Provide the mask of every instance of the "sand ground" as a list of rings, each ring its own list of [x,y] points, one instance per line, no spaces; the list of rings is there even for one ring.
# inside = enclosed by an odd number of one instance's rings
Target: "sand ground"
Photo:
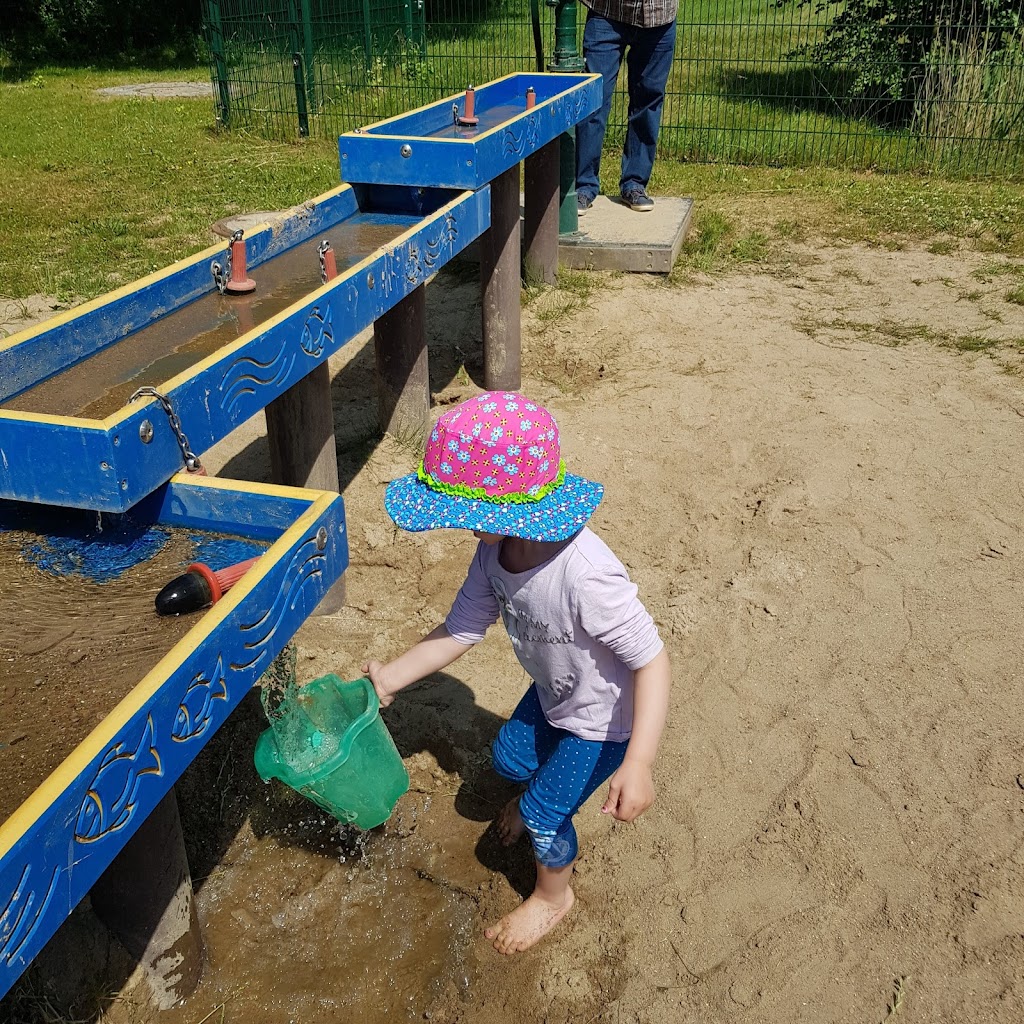
[[[671,717],[656,771],[659,801],[637,824],[622,827],[598,815],[599,796],[580,813],[579,909],[550,942],[508,964],[479,943],[474,991],[442,1016],[460,1020],[834,1022],[1024,1020],[1024,702],[1020,451],[1024,427],[1024,393],[1011,349],[982,354],[957,351],[957,338],[1024,338],[1024,309],[1005,301],[982,256],[853,248],[797,250],[786,268],[673,286],[645,277],[605,277],[583,310],[556,317],[557,292],[524,309],[523,390],[555,411],[570,468],[605,482],[608,494],[592,523],[629,568],[668,645],[675,671]],[[474,545],[470,536],[397,534],[381,511],[383,485],[415,463],[413,447],[387,442],[342,473],[352,548],[347,609],[331,619],[310,621],[298,638],[314,672],[356,673],[364,656],[391,657],[444,616]],[[498,629],[449,673],[468,687],[483,724],[422,686],[412,698],[456,750],[449,768],[471,777],[492,721],[508,716],[527,682]],[[452,402],[478,390],[475,290],[471,277],[432,285],[430,328],[438,400]],[[372,405],[354,397],[371,364],[354,347],[338,360],[339,444],[372,420]],[[518,897],[501,874],[492,872],[479,917],[513,906]],[[248,445],[235,467],[257,470],[259,445]]]
[[[557,315],[561,292],[543,294],[524,308],[523,391],[549,406],[559,421],[568,467],[605,483],[607,496],[591,524],[626,563],[664,637],[674,665],[671,715],[656,768],[657,804],[629,827],[599,815],[600,793],[581,811],[575,912],[544,945],[508,961],[493,954],[479,934],[483,921],[516,904],[522,878],[472,854],[444,859],[445,881],[473,897],[472,985],[460,995],[438,996],[423,1012],[435,1021],[638,1022],[981,1024],[1024,1021],[1024,606],[1021,527],[1024,394],[1013,342],[1024,337],[1024,309],[1005,300],[982,255],[805,246],[783,267],[673,285],[652,278],[604,276],[581,310]],[[302,673],[357,675],[364,658],[393,656],[444,617],[475,545],[470,535],[397,533],[382,510],[383,485],[415,464],[414,445],[373,440],[372,345],[364,335],[332,361],[341,472],[352,547],[345,608],[335,616],[309,620],[297,637]],[[426,682],[398,700],[389,720],[411,768],[415,796],[451,807],[473,837],[486,830],[487,744],[528,683],[498,628],[433,686]],[[429,286],[432,385],[441,406],[480,390],[478,291],[470,274],[454,272]],[[205,457],[210,469],[258,480],[269,473],[259,416]],[[1007,347],[974,353],[971,339],[1005,339]]]

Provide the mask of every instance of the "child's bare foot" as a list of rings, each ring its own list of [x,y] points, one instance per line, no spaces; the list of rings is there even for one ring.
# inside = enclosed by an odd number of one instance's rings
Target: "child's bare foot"
[[[503,846],[511,846],[521,838],[525,831],[525,825],[522,819],[519,808],[519,797],[517,796],[508,802],[499,814],[496,823],[498,834]]]
[[[560,905],[551,904],[534,893],[521,905],[494,925],[485,930],[485,936],[493,941],[494,948],[499,952],[507,955],[528,949],[535,944],[556,926],[574,905],[574,895],[571,887],[566,887],[564,899]]]

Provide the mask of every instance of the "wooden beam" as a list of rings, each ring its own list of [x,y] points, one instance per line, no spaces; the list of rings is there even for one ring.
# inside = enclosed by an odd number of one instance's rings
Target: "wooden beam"
[[[168,791],[90,890],[93,911],[142,967],[152,1001],[161,1010],[169,1009],[194,991],[200,979],[203,962],[203,945],[174,789]]]
[[[374,323],[374,337],[377,377],[379,421],[382,430],[398,437],[422,443],[429,428],[429,386],[425,307],[425,285],[421,284]]]
[[[526,281],[531,284],[538,283],[552,285],[556,283],[558,264],[559,220],[559,184],[560,136],[526,158],[524,166],[524,222],[525,244],[524,267]]]
[[[521,385],[520,242],[519,187],[520,172],[517,164],[502,173],[491,182],[491,226],[480,238],[482,298],[482,327],[485,388],[489,390],[518,390]]]
[[[329,367],[326,358],[291,387],[267,405],[265,410],[273,483],[337,492],[340,488]],[[344,577],[341,577],[322,599],[313,614],[324,615],[338,611],[344,603]]]

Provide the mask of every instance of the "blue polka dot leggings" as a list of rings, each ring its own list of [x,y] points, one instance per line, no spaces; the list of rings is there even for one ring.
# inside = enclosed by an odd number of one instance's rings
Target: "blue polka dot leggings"
[[[505,778],[528,785],[519,802],[520,812],[534,848],[538,863],[555,869],[571,864],[577,856],[578,844],[572,817],[593,792],[614,773],[624,759],[628,741],[618,742],[585,740],[549,724],[542,711],[535,685],[531,685],[510,719],[502,728],[492,747],[494,769]]]

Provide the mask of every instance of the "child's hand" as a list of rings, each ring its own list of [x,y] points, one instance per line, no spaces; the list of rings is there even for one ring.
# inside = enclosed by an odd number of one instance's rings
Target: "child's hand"
[[[381,708],[387,708],[394,700],[394,694],[387,688],[384,671],[385,667],[382,663],[376,660],[371,660],[362,667],[363,674],[369,678],[373,685],[378,697]]]
[[[610,813],[618,820],[625,822],[632,822],[654,803],[655,794],[649,766],[643,762],[631,760],[627,758],[611,777],[608,795],[601,810],[605,814]]]

